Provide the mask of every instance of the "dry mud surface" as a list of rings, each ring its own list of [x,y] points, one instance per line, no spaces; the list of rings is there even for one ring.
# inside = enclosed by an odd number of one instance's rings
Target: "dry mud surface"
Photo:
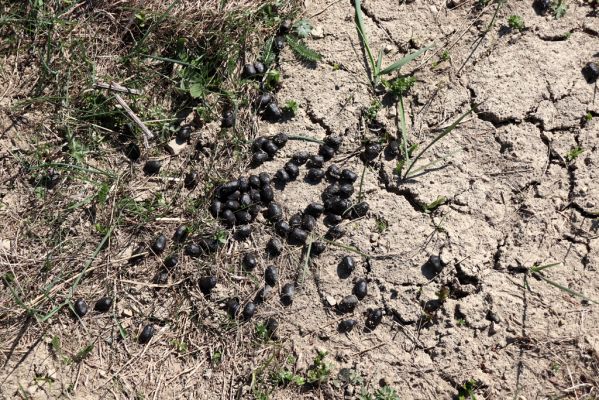
[[[297,370],[307,369],[318,349],[327,350],[335,376],[342,367],[361,372],[366,386],[392,385],[403,399],[451,399],[466,380],[474,379],[478,399],[594,398],[599,395],[596,376],[599,359],[599,315],[595,304],[569,295],[544,281],[528,277],[529,290],[525,290],[524,270],[534,265],[561,264],[545,271],[549,279],[593,299],[599,299],[599,190],[599,102],[595,98],[595,86],[586,82],[580,69],[599,52],[599,23],[588,7],[573,2],[564,18],[557,20],[536,14],[529,2],[508,2],[500,12],[497,22],[468,61],[473,44],[491,20],[493,8],[482,12],[468,2],[451,9],[443,2],[417,0],[410,3],[367,0],[362,4],[372,49],[385,48],[383,66],[423,45],[434,43],[438,51],[426,53],[403,72],[416,69],[417,84],[406,102],[414,142],[427,143],[473,104],[481,104],[457,129],[437,144],[425,158],[447,160],[405,183],[393,173],[395,162],[382,155],[365,169],[362,194],[371,207],[367,217],[343,223],[347,233],[339,242],[368,254],[369,258],[354,255],[359,264],[351,277],[344,279],[337,274],[337,264],[348,251],[332,245],[302,273],[301,285],[292,305],[283,308],[276,295],[258,309],[257,320],[277,315],[285,348],[297,358]],[[170,318],[162,312],[178,307],[183,319],[199,309],[204,341],[193,348],[194,357],[182,357],[170,350],[174,335],[167,326],[158,328],[156,343],[147,348],[133,344],[119,357],[106,350],[111,344],[100,339],[91,358],[75,369],[62,365],[49,354],[43,341],[2,386],[4,398],[13,398],[7,387],[31,387],[31,375],[41,368],[58,374],[53,388],[34,391],[33,398],[49,398],[75,384],[78,398],[133,397],[136,392],[148,398],[252,398],[247,378],[260,364],[266,351],[247,344],[253,328],[249,324],[240,327],[234,344],[224,342],[215,348],[212,312],[221,313],[217,305],[208,304],[196,290],[193,305],[167,293],[157,295],[138,281],[151,279],[141,269],[133,272],[121,302],[145,315]],[[281,132],[323,138],[328,134],[342,135],[344,143],[332,162],[360,173],[364,166],[356,154],[363,140],[377,138],[377,133],[363,126],[361,114],[374,99],[354,23],[354,9],[348,1],[308,1],[305,8],[317,34],[307,43],[326,57],[315,66],[299,62],[288,48],[281,55],[283,86],[276,96],[282,104],[291,98],[301,104],[297,116],[283,124],[259,124],[261,136]],[[311,185],[299,179],[274,193],[287,218],[319,198],[326,184]],[[259,224],[250,242],[229,242],[220,265],[212,266],[222,278],[238,274],[239,255],[255,247],[261,253],[269,236]],[[291,388],[275,390],[271,398],[356,398],[359,388],[341,384],[298,395]],[[369,281],[369,292],[352,313],[342,317],[328,302],[351,294],[354,279],[362,277]],[[221,299],[234,294],[249,300],[259,287],[262,271],[271,262],[263,258],[254,276],[216,290]],[[85,329],[107,337],[115,332],[109,317],[98,317],[82,329],[63,326],[61,335],[84,346]],[[276,172],[297,150],[317,151],[318,144],[290,140],[273,161],[251,171]],[[302,267],[300,249],[289,247],[277,262],[283,283],[293,279]],[[377,119],[391,137],[396,135],[396,108],[384,106]],[[382,324],[372,332],[365,329],[365,314],[374,307],[386,310]],[[505,29],[508,15],[522,15],[528,28],[519,34]],[[225,358],[241,357],[214,367],[205,359],[219,348]],[[351,317],[359,323],[349,334],[337,333],[338,321]],[[448,201],[432,213],[423,213],[420,206],[431,202],[444,195]],[[446,266],[437,274],[425,265],[431,255],[439,255]],[[442,49],[449,49],[450,59],[431,69]],[[565,156],[577,145],[585,151],[570,162]],[[449,288],[447,300],[438,303],[438,293]],[[140,319],[122,319],[135,330]],[[123,371],[118,387],[108,382]],[[319,222],[318,233],[324,234],[326,228]],[[597,118],[583,122],[589,112]],[[124,246],[131,239],[119,238]]]

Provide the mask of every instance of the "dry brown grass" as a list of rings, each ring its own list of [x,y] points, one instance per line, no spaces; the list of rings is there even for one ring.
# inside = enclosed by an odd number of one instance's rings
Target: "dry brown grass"
[[[230,321],[218,301],[236,291],[243,300],[249,299],[254,286],[239,278],[233,265],[240,250],[227,248],[196,261],[183,256],[183,249],[169,239],[177,226],[186,223],[196,235],[215,235],[221,230],[205,209],[214,184],[240,172],[245,162],[244,143],[255,134],[252,113],[242,107],[256,88],[238,80],[239,66],[258,55],[264,39],[275,31],[282,17],[297,13],[298,2],[288,0],[275,10],[270,1],[137,1],[72,2],[54,1],[2,4],[0,59],[0,127],[0,216],[2,220],[0,256],[0,350],[2,395],[28,397],[28,388],[19,386],[35,377],[54,380],[49,396],[102,397],[119,391],[127,397],[172,398],[182,390],[205,399],[207,390],[225,393],[236,389],[247,376],[247,362],[270,358],[270,344],[254,344],[254,325]],[[127,135],[127,119],[108,91],[93,89],[96,81],[114,82],[144,91],[142,96],[123,96],[133,109],[158,137],[147,151],[141,146],[140,131]],[[169,237],[168,254],[180,254],[180,264],[165,286],[151,283],[161,266],[161,258],[148,256],[140,265],[130,266],[127,260],[139,243],[150,243],[160,231]],[[203,99],[193,99],[180,85],[180,72],[186,65],[145,57],[149,55],[179,60],[185,55],[191,60],[200,59],[213,82]],[[162,147],[185,116],[198,128],[191,143],[201,143],[199,153],[191,146],[179,157],[169,158]],[[159,177],[149,178],[141,172],[141,163],[129,163],[122,151],[132,140],[140,143],[143,159],[154,155],[166,160]],[[77,322],[68,310],[76,298],[84,298],[92,308],[94,301],[105,294],[114,297],[115,305],[110,313],[89,315]],[[216,294],[215,301],[207,301],[197,288],[197,277],[210,272],[216,274],[225,290]],[[220,130],[220,113],[233,102],[241,106],[236,129]],[[152,322],[158,331],[149,346],[135,343],[142,326]],[[192,168],[200,173],[200,184],[192,193],[183,188],[182,177]],[[204,374],[207,367],[216,371],[209,388],[187,380],[195,374]],[[58,178],[52,186],[45,185],[54,172]]]

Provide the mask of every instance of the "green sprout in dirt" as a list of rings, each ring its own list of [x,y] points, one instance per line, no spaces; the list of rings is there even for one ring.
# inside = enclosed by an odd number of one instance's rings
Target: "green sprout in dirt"
[[[475,394],[476,389],[479,385],[475,379],[469,379],[462,384],[458,389],[458,394],[453,399],[460,400],[476,400],[477,398]]]
[[[331,371],[331,365],[327,362],[325,360],[327,353],[326,351],[318,351],[318,353],[314,359],[312,366],[308,369],[306,377],[306,381],[311,384],[318,385],[326,382],[329,378]]]
[[[322,59],[322,55],[316,51],[308,47],[303,40],[309,36],[312,29],[311,24],[306,20],[299,20],[294,26],[292,33],[286,35],[286,41],[295,54],[302,60],[307,62],[316,63]]]
[[[299,108],[299,107],[298,103],[294,100],[288,100],[283,107],[283,111],[291,116],[295,116],[296,115]]]
[[[508,25],[511,29],[519,31],[522,31],[525,27],[524,21],[523,18],[517,15],[511,15],[508,19]]]
[[[408,55],[393,63],[385,68],[382,67],[383,49],[379,50],[376,60],[376,62],[366,33],[363,19],[361,1],[359,0],[354,0],[355,14],[355,21],[357,30],[361,41],[365,50],[370,69],[370,79],[372,84],[376,87],[379,83],[382,76],[394,73],[395,72],[399,72],[402,67],[412,61],[431,48],[431,46],[420,49],[413,53]]]
[[[571,148],[564,158],[569,163],[573,161],[584,152],[583,148],[579,146],[576,146]]]
[[[568,5],[566,4],[566,0],[556,0],[551,2],[551,11],[555,18],[555,19],[559,19],[563,17],[565,15],[568,8]]]

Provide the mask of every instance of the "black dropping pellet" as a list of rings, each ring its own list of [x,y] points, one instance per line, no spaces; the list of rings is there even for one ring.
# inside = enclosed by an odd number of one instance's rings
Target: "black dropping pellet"
[[[264,276],[265,281],[268,286],[274,287],[278,279],[278,272],[275,266],[270,266],[265,269]]]
[[[144,326],[138,338],[138,342],[141,344],[145,344],[149,343],[154,334],[155,330],[153,325],[149,324],[145,326]]]
[[[296,179],[299,175],[299,168],[295,163],[291,162],[287,162],[284,167],[285,170],[291,179]]]
[[[266,250],[268,254],[272,257],[274,257],[278,256],[282,253],[283,249],[283,245],[281,241],[277,238],[271,238],[268,242],[266,246]]]
[[[260,289],[257,293],[254,299],[254,303],[260,304],[266,301],[270,295],[271,291],[272,291],[272,287],[268,285],[266,285],[266,286]]]
[[[305,230],[309,232],[313,231],[316,225],[316,219],[312,216],[307,214],[302,217],[301,227]]]
[[[238,240],[244,240],[250,237],[252,230],[250,225],[242,225],[237,228],[235,234],[235,238]]]
[[[82,317],[87,314],[88,310],[88,308],[87,304],[84,299],[79,298],[81,299],[76,300],[73,307],[75,313],[78,317]]]
[[[339,195],[341,186],[337,183],[333,183],[325,188],[321,196],[323,200],[329,199],[333,199],[335,197]]]
[[[341,174],[341,170],[337,165],[333,164],[328,167],[326,172],[326,176],[330,179],[332,180],[336,180],[340,179]]]
[[[282,221],[277,221],[274,226],[275,230],[275,231],[279,236],[286,237],[289,233],[291,229],[289,224],[285,221],[281,220]]]
[[[163,261],[164,266],[168,269],[172,269],[176,267],[178,263],[178,258],[176,255],[172,255],[168,257]]]
[[[306,164],[308,168],[322,168],[324,164],[324,159],[322,156],[318,155],[314,155],[309,158],[309,159]]]
[[[283,215],[282,209],[277,203],[271,202],[268,206],[266,212],[266,217],[269,221],[274,222],[278,221],[278,220],[282,219]]]
[[[332,135],[333,136],[328,136],[324,138],[324,143],[336,151],[339,150],[340,147],[342,143],[342,139],[338,136]]]
[[[354,192],[354,188],[352,184],[348,183],[345,183],[340,186],[339,192],[339,196],[343,198],[347,198],[351,197]]]
[[[255,152],[262,150],[263,145],[267,142],[268,139],[266,137],[260,136],[255,139],[252,144],[252,151]]]
[[[227,312],[231,318],[235,318],[238,312],[240,307],[239,300],[236,298],[232,298],[228,300],[227,300],[226,304],[225,304]]]
[[[213,253],[217,251],[220,246],[220,242],[217,239],[213,238],[209,238],[203,237],[205,238],[199,238],[197,241],[197,245],[201,248],[204,253]]]
[[[217,282],[217,278],[214,276],[204,276],[199,279],[198,285],[199,287],[201,292],[205,295],[209,295],[211,292],[216,286]]]
[[[279,133],[272,138],[272,141],[280,148],[284,147],[288,141],[288,135],[284,133]]]
[[[249,193],[249,196],[252,202],[255,203],[262,201],[260,191],[261,190],[252,188]]]
[[[363,201],[359,203],[354,205],[350,210],[348,214],[351,219],[361,218],[362,217],[366,216],[367,213],[369,209],[369,206],[367,202]]]
[[[260,197],[261,201],[265,204],[271,203],[273,201],[274,197],[274,192],[271,186],[269,185],[264,185],[260,191]]]
[[[310,168],[306,174],[306,178],[309,182],[314,183],[318,183],[324,178],[325,174],[325,173],[322,169],[316,168]]]
[[[293,25],[292,21],[290,20],[284,20],[279,27],[278,33],[285,34],[289,33]]]
[[[258,189],[260,189],[261,185],[261,182],[259,176],[255,175],[250,175],[248,179],[249,183],[251,188]]]
[[[236,218],[234,212],[228,209],[226,209],[220,214],[223,223],[228,226],[230,227],[234,226],[236,222]]]
[[[323,221],[326,226],[331,227],[337,225],[342,222],[343,218],[341,215],[333,214],[334,213],[330,213],[325,216],[325,217]]]
[[[133,252],[131,256],[128,261],[130,265],[135,265],[141,262],[145,256],[146,248],[144,244],[140,244]]]
[[[199,257],[202,253],[202,250],[199,245],[198,245],[194,243],[189,243],[185,248],[185,253],[190,257],[195,258]]]
[[[267,140],[262,146],[262,150],[266,152],[270,157],[274,157],[275,155],[279,149],[277,145],[272,141],[271,140]]]
[[[325,212],[324,205],[314,202],[309,204],[306,208],[304,212],[309,215],[313,216],[314,218],[318,218]]]
[[[283,287],[281,291],[280,299],[282,304],[287,306],[292,304],[294,292],[295,292],[295,287],[293,283],[288,283],[283,286]]]
[[[283,115],[283,113],[279,106],[274,102],[271,102],[266,108],[263,114],[263,118],[269,121],[275,122],[281,119]]]
[[[365,325],[368,330],[373,330],[382,322],[383,314],[383,310],[379,308],[378,309],[370,310],[368,311]]]
[[[343,215],[350,205],[349,201],[346,199],[338,198],[334,198],[329,200],[325,200],[325,203],[324,203],[326,210],[334,214]]]
[[[269,155],[265,152],[261,150],[260,150],[253,153],[251,161],[253,165],[257,166],[262,164],[268,160],[269,159]]]
[[[342,333],[347,333],[351,331],[357,323],[357,321],[353,319],[346,319],[348,320],[343,320],[339,323],[338,327],[338,331]]]
[[[238,180],[238,190],[242,193],[247,192],[250,188],[249,178],[247,177],[240,177]]]
[[[316,241],[311,243],[310,250],[310,256],[312,257],[316,257],[323,253],[326,249],[326,246],[324,242]]]
[[[244,319],[247,320],[251,319],[254,315],[256,311],[256,307],[254,303],[252,302],[248,302],[244,307],[242,312],[243,316]]]
[[[309,153],[306,151],[300,151],[295,153],[292,157],[292,161],[296,164],[298,165],[302,165],[306,163],[309,157]]]
[[[216,192],[219,199],[224,200],[230,195],[234,193],[238,190],[239,186],[239,182],[236,180],[234,180],[221,185],[217,188]]]
[[[243,225],[248,224],[253,221],[252,220],[252,216],[246,211],[237,211],[239,212],[235,213],[236,224]]]
[[[229,128],[234,126],[235,124],[236,119],[235,114],[232,110],[225,110],[222,116],[221,122],[221,126],[224,128]]]
[[[290,233],[288,237],[289,243],[293,245],[302,245],[306,242],[308,234],[305,230],[298,228],[294,228]]]
[[[366,145],[364,150],[361,155],[362,160],[366,162],[368,162],[372,161],[378,156],[381,151],[381,147],[380,144],[376,143],[371,143]]]
[[[256,74],[261,75],[262,73],[263,75],[266,70],[265,66],[262,62],[258,62],[258,61],[253,63],[254,68],[256,72]]]
[[[223,210],[223,206],[222,202],[218,200],[215,200],[211,203],[210,208],[210,212],[213,217],[216,218],[221,214]]]
[[[356,281],[353,288],[353,294],[360,300],[362,300],[367,294],[367,289],[368,287],[367,282],[365,279],[361,278]]]
[[[340,178],[342,182],[351,184],[355,182],[358,178],[357,174],[352,171],[348,169],[343,169],[340,174]]]
[[[352,256],[344,256],[341,261],[339,265],[340,268],[344,274],[349,275],[354,271],[355,267],[355,262]]]
[[[295,228],[301,226],[302,222],[302,215],[299,213],[295,213],[289,220],[289,224],[291,228]]]
[[[103,297],[96,301],[96,302],[94,306],[94,310],[98,312],[107,312],[111,308],[113,301],[111,297]]]
[[[270,175],[269,174],[265,172],[261,172],[258,176],[260,180],[260,183],[262,187],[269,185],[271,181]]]
[[[277,333],[278,327],[279,325],[277,320],[273,317],[266,319],[265,325],[267,333],[268,338],[272,339],[276,339],[277,337]]]
[[[189,140],[191,136],[192,128],[188,125],[183,125],[178,131],[176,136],[176,140],[180,143],[189,141]]]
[[[226,200],[239,201],[241,197],[241,191],[237,190],[236,191],[230,194],[226,197]]]
[[[283,36],[275,36],[273,43],[274,49],[278,52],[279,52],[284,49],[285,43],[285,37]]]
[[[441,260],[441,258],[437,255],[431,255],[428,260],[427,262],[427,266],[429,266],[434,272],[438,273],[442,271],[444,267],[444,265]]]
[[[355,308],[359,301],[357,297],[356,296],[352,294],[345,297],[338,303],[337,307],[339,311],[344,313],[347,312],[352,312]]]
[[[248,63],[244,65],[242,73],[242,77],[245,78],[251,78],[256,75],[257,72],[253,63]]]
[[[322,156],[324,160],[328,161],[329,160],[335,155],[335,150],[331,147],[327,145],[320,145],[318,154]]]
[[[391,158],[397,158],[400,154],[400,149],[398,141],[394,140],[389,142],[387,146],[385,151],[387,156]]]
[[[329,240],[335,240],[339,239],[343,237],[345,233],[344,229],[340,226],[339,225],[335,225],[335,226],[330,227],[325,235],[325,238]]]
[[[280,184],[285,184],[291,180],[291,178],[288,173],[285,169],[279,169],[275,174],[275,180]]]
[[[147,160],[145,164],[143,169],[145,174],[148,175],[154,175],[158,174],[162,165],[161,161],[159,160]]]
[[[184,179],[184,187],[189,190],[191,190],[197,186],[198,182],[199,175],[197,171],[192,171],[188,173],[187,173]]]
[[[241,207],[246,207],[253,203],[250,193],[243,193],[241,197],[239,202]],[[258,193],[258,197],[260,197],[259,195]]]
[[[125,155],[132,161],[136,161],[140,158],[141,154],[141,151],[139,147],[136,143],[129,143],[125,149]]]
[[[163,285],[167,283],[168,281],[168,274],[166,271],[162,270],[155,275],[154,279],[154,283],[156,284]]]
[[[239,201],[235,200],[229,200],[224,203],[224,207],[227,209],[234,211],[238,210],[240,208],[240,204]]]
[[[180,225],[176,230],[173,236],[173,240],[178,243],[182,242],[186,240],[189,233],[188,227],[184,225]]]
[[[259,205],[255,204],[253,204],[247,210],[251,217],[254,219],[258,216],[261,210],[261,208]]]
[[[593,62],[588,62],[583,69],[583,75],[587,83],[594,83],[598,80],[599,76],[599,66],[597,63]]]
[[[244,269],[249,271],[254,270],[257,265],[257,260],[254,254],[250,253],[246,253],[243,258],[242,260],[242,264],[244,268]]]

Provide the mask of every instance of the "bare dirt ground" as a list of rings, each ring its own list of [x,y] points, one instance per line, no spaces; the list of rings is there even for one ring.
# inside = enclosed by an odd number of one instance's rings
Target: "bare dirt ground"
[[[440,399],[475,396],[479,399],[590,399],[599,397],[599,316],[595,300],[599,300],[599,108],[595,85],[586,82],[580,70],[599,52],[599,21],[587,3],[572,2],[562,19],[537,14],[529,1],[506,2],[489,32],[483,36],[497,6],[461,2],[450,8],[444,1],[416,0],[410,3],[364,0],[365,25],[373,49],[384,49],[383,66],[427,44],[436,46],[401,71],[414,73],[417,81],[406,101],[412,143],[426,144],[473,105],[479,105],[455,130],[436,144],[422,162],[443,160],[414,178],[402,181],[394,172],[397,161],[382,153],[365,167],[359,157],[364,141],[399,136],[395,104],[374,94],[354,20],[354,7],[347,1],[305,1],[303,15],[314,26],[308,44],[325,58],[315,65],[300,62],[288,47],[281,53],[282,88],[276,95],[280,103],[294,99],[300,106],[295,118],[273,125],[256,120],[258,135],[285,133],[322,139],[331,134],[344,138],[341,149],[330,162],[363,174],[362,195],[371,208],[365,217],[341,223],[347,234],[306,265],[300,247],[287,246],[280,257],[269,261],[263,250],[273,232],[259,216],[250,240],[239,242],[230,237],[215,257],[195,260],[182,256],[178,273],[165,286],[151,283],[160,261],[149,258],[137,266],[127,267],[127,259],[140,241],[150,242],[160,231],[170,235],[180,223],[198,224],[198,231],[219,229],[203,203],[191,211],[184,201],[212,189],[203,183],[193,192],[184,191],[180,182],[146,179],[139,166],[114,158],[109,169],[128,178],[140,200],[161,195],[172,207],[153,223],[131,222],[140,228],[114,232],[107,252],[93,262],[93,272],[77,289],[78,297],[94,299],[108,292],[117,299],[113,314],[91,314],[79,323],[62,311],[43,324],[8,309],[15,307],[7,285],[2,289],[2,367],[0,398],[209,398],[360,398],[392,386],[401,399]],[[3,275],[23,264],[42,267],[46,258],[43,231],[27,232],[39,216],[26,211],[41,207],[26,180],[7,182],[16,171],[10,154],[28,142],[20,136],[40,117],[25,115],[16,126],[7,116],[1,116],[0,256]],[[252,322],[231,321],[221,306],[231,295],[248,302],[261,287],[264,268],[273,263],[279,268],[278,293],[285,282],[298,281],[294,303],[284,307],[276,294],[260,306]],[[71,253],[58,255],[62,262],[84,265],[103,236],[88,240],[94,223],[83,212],[67,222]],[[314,185],[304,182],[305,166],[299,178],[274,194],[287,219],[319,198],[327,183]],[[273,383],[271,375],[286,370],[305,377],[322,349],[330,370],[327,382],[313,386]],[[234,174],[275,173],[298,151],[318,152],[317,143],[290,141],[272,160],[257,168],[235,166]],[[179,156],[167,157],[166,175],[181,177],[181,166],[191,159],[197,169],[207,171],[220,153],[213,149],[196,158],[190,145]],[[351,313],[340,314],[334,305],[348,295],[358,277],[368,280],[368,294]],[[211,299],[205,299],[194,282],[209,270],[220,279]],[[278,340],[259,340],[256,328],[271,316],[279,321]],[[148,346],[137,344],[134,339],[147,320],[155,323],[157,332]],[[193,135],[196,141],[218,142],[219,124],[212,122]],[[340,276],[337,266],[344,255],[352,255],[359,263],[349,278]],[[378,129],[369,129],[363,115],[378,97],[383,105],[376,118]],[[252,250],[258,254],[258,268],[249,274],[241,271],[240,258]],[[364,325],[370,309],[384,309],[383,322],[373,331]],[[520,32],[507,28],[508,16],[521,15],[527,27]],[[358,323],[350,333],[338,333],[338,322],[351,317]],[[64,197],[83,200],[89,188],[84,182]],[[444,268],[434,271],[427,262],[432,254],[440,256]],[[560,263],[543,271],[545,279],[531,273],[530,267]],[[442,195],[447,200],[433,211],[422,211]],[[91,343],[92,347],[80,362],[72,361]],[[320,220],[313,237],[327,232]],[[68,205],[58,190],[54,204]],[[119,340],[119,325],[130,335]],[[586,297],[572,295],[551,281]],[[362,256],[338,245],[358,249]],[[471,53],[478,37],[482,43]],[[575,147],[583,152],[572,158]]]

